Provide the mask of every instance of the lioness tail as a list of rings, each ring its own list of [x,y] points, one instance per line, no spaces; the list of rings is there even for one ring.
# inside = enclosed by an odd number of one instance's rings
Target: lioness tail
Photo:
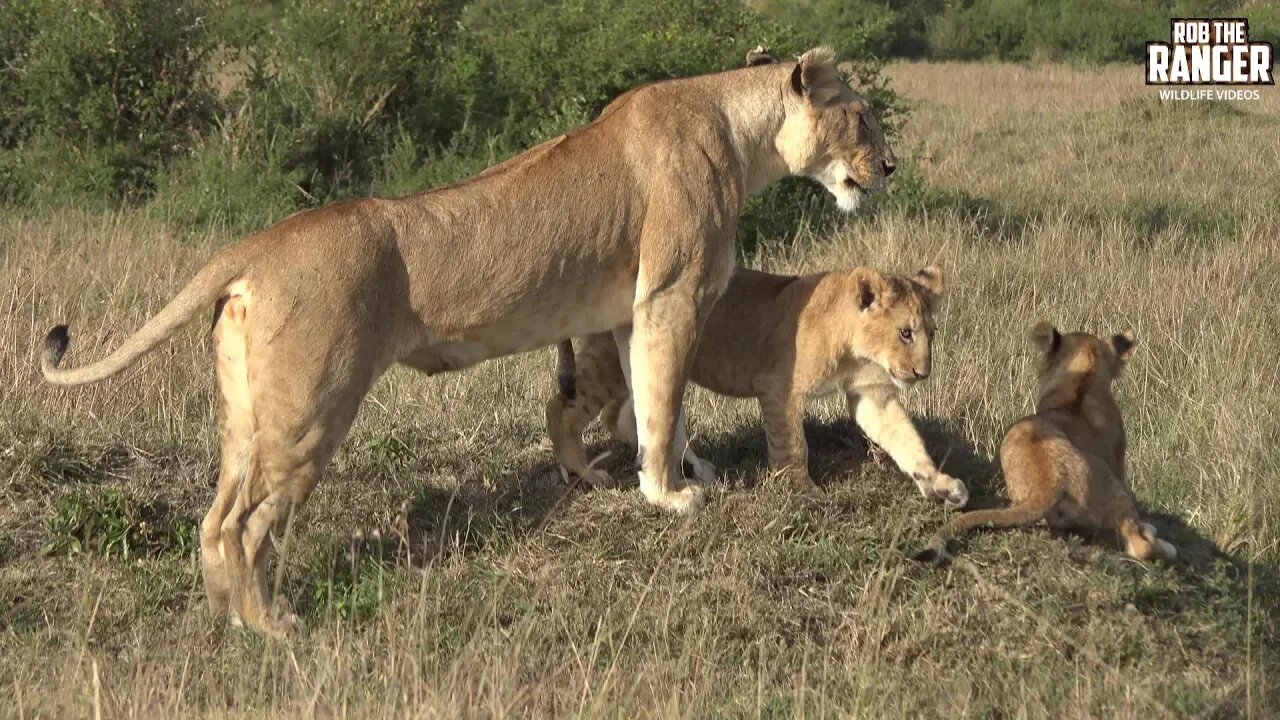
[[[170,302],[103,360],[86,366],[63,369],[59,366],[70,342],[68,326],[63,324],[55,326],[46,337],[44,351],[41,358],[41,371],[46,381],[60,385],[78,385],[96,382],[117,374],[172,335],[204,308],[210,305],[226,292],[227,286],[243,272],[245,265],[242,252],[238,246],[222,252],[197,272],[195,276]]]

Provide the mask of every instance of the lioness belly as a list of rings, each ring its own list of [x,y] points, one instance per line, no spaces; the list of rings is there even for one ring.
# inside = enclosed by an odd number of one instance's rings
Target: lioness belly
[[[609,331],[630,323],[635,289],[633,280],[613,283],[597,287],[592,293],[569,292],[565,298],[547,294],[485,324],[462,329],[445,329],[428,326],[420,329],[419,341],[399,362],[431,374],[467,368],[482,361],[543,348],[565,339]]]

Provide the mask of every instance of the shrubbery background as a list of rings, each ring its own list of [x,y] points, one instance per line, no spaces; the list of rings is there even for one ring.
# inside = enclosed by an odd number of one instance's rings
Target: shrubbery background
[[[1125,60],[1140,58],[1145,40],[1165,36],[1170,15],[1248,14],[1255,39],[1267,39],[1280,20],[1277,9],[1208,2],[1017,0],[770,0],[745,5],[735,0],[393,0],[246,2],[222,0],[10,0],[0,5],[0,201],[16,206],[141,204],[177,230],[251,231],[298,209],[356,195],[398,195],[457,180],[533,144],[589,120],[615,95],[640,82],[735,67],[746,49],[762,41],[789,55],[822,41],[857,61],[856,73],[891,130],[904,108],[882,79],[877,57]],[[789,234],[803,217],[820,222],[827,204],[810,184],[788,183],[754,200],[742,227],[748,240]]]

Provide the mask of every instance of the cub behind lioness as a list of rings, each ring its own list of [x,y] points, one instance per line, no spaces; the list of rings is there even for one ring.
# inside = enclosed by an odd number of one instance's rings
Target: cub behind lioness
[[[974,528],[1028,526],[1043,520],[1055,528],[1115,532],[1127,554],[1137,559],[1176,558],[1175,546],[1157,537],[1154,527],[1140,519],[1133,494],[1125,481],[1124,459],[1126,440],[1121,415],[1110,386],[1132,353],[1136,341],[1131,331],[1103,340],[1086,333],[1062,334],[1048,323],[1040,323],[1031,331],[1031,339],[1043,354],[1036,413],[1015,423],[1006,434],[999,457],[1013,505],[1006,509],[973,511],[954,518],[939,530],[928,547],[915,556],[919,561],[938,562],[945,559],[947,541]]]
[[[912,477],[925,497],[960,507],[968,501],[967,489],[961,481],[938,471],[898,397],[898,389],[928,377],[931,367],[931,344],[935,328],[932,312],[944,285],[941,270],[930,266],[912,277],[884,276],[869,267],[797,277],[738,269],[710,314],[690,368],[690,380],[714,392],[733,397],[755,397],[760,403],[766,431],[770,466],[787,473],[802,490],[813,491],[802,424],[804,403],[809,397],[841,392],[846,396],[850,412],[868,437],[887,451],[901,469]],[[584,428],[604,409],[607,427],[623,441],[634,444],[634,419],[614,337],[608,333],[584,337],[576,355],[570,342],[559,345],[558,390],[547,403],[547,422],[557,458],[567,470],[594,484],[608,483],[608,475],[588,463],[581,438]],[[714,474],[709,465],[693,454],[678,428],[677,443],[685,448],[685,462],[701,480]]]

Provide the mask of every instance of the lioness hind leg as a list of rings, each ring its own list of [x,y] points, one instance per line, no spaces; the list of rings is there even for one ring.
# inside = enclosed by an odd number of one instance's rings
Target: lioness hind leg
[[[284,540],[288,523],[308,498],[354,418],[355,406],[330,398],[327,407],[307,408],[282,404],[278,396],[268,404],[260,394],[256,399],[258,424],[248,469],[239,483],[234,504],[220,526],[220,540],[231,592],[231,607],[236,616],[244,625],[268,635],[285,636],[297,626],[297,620],[285,598],[273,598],[270,570],[275,547]]]
[[[241,479],[247,474],[253,427],[253,418],[249,395],[246,359],[245,324],[246,308],[242,297],[234,296],[222,301],[215,310],[213,336],[216,375],[218,384],[219,438],[220,470],[215,500],[202,521],[200,533],[202,574],[211,611],[216,615],[228,611],[230,602],[230,584],[221,542],[221,524],[233,506]]]
[[[691,478],[704,485],[715,483],[717,477],[717,471],[714,465],[696,455],[688,439],[686,427],[686,416],[683,406],[675,430],[673,447],[681,451],[682,473],[685,478]],[[631,396],[627,395],[624,400],[604,410],[604,422],[614,438],[634,449],[638,448],[635,413]]]
[[[248,453],[237,463],[235,487],[222,487],[209,516],[215,518],[230,496],[234,499],[218,526],[218,544],[231,609],[240,623],[273,637],[287,634],[297,624],[286,601],[273,602],[270,571],[272,557],[291,517],[300,510],[351,425],[365,393],[391,360],[389,347],[360,318],[341,318],[346,307],[314,312],[317,318],[339,316],[344,322],[322,323],[288,322],[288,307],[264,304],[248,309],[246,353],[249,405],[252,409],[253,427]],[[344,328],[358,328],[354,336]]]

